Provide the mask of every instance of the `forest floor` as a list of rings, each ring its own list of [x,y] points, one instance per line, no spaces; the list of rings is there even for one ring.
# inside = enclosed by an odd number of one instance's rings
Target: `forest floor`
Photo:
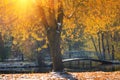
[[[0,80],[120,80],[120,71],[110,72],[104,72],[100,71],[96,72],[67,72],[75,78],[77,79],[71,79],[59,78],[55,77],[57,78],[48,75],[52,74],[50,73],[30,73],[16,74],[0,74]]]

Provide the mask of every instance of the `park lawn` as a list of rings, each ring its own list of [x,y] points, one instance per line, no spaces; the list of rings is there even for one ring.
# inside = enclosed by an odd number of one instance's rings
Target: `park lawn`
[[[73,75],[75,75],[73,76],[77,79],[75,80],[120,80],[120,71],[110,72],[105,72],[99,71],[97,72],[68,72]],[[46,79],[41,77],[46,76],[50,74],[48,73],[25,73],[21,74],[0,74],[0,80],[44,80]],[[57,79],[48,79],[51,80],[67,80],[65,79],[61,79],[55,78]]]

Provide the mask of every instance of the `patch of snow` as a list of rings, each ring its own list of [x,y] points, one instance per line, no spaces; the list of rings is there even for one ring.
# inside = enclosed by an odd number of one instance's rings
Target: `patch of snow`
[[[48,27],[47,30],[48,32],[50,29],[50,27]]]
[[[61,32],[57,30],[56,32],[59,33]]]
[[[59,28],[62,24],[60,22],[57,23],[57,24]]]

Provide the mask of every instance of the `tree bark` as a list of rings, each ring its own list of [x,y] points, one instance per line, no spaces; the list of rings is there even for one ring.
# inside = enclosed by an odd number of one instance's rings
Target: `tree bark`
[[[61,71],[59,72],[63,71],[62,57],[61,54],[60,42],[61,38],[60,39],[60,34],[56,32],[56,29],[53,29],[48,32],[47,36],[49,43],[51,56],[53,64],[53,71]]]
[[[115,50],[114,49],[114,45],[112,45],[112,60],[115,60],[115,55],[114,54]]]
[[[97,57],[99,58],[97,59],[101,59],[101,57],[98,52],[98,50],[93,37],[91,35],[91,39],[95,49]]]
[[[100,33],[98,33],[98,45],[100,56],[101,54],[101,42],[100,37]]]
[[[0,31],[0,55],[1,61],[5,61],[3,60],[7,57],[6,56],[4,48],[4,42],[2,38],[2,33]]]
[[[61,34],[63,19],[63,10],[62,1],[60,0],[58,0],[59,5],[58,6],[57,20],[56,17],[54,6],[54,0],[49,0],[49,6],[48,15],[45,15],[45,11],[43,7],[40,5],[38,6],[39,10],[39,13],[43,24],[46,30],[47,34],[47,38],[49,43],[50,51],[51,56],[53,64],[53,71],[60,72],[62,72],[64,68],[63,67],[62,58],[60,45],[61,43],[60,44],[61,38]]]
[[[113,42],[113,38],[112,34],[110,35],[112,44],[111,47],[112,45],[112,54],[111,55],[113,61],[115,58],[115,51]]]
[[[110,61],[111,60],[110,49],[109,36],[108,32],[107,31],[106,42],[107,46],[107,50],[109,57]]]
[[[104,37],[104,33],[100,34],[102,35],[101,39],[102,43],[102,50],[103,58],[105,61],[106,56],[105,55],[105,50]]]

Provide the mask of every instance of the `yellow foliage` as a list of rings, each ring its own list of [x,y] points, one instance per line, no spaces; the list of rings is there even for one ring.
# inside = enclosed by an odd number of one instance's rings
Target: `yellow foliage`
[[[13,44],[16,45],[17,43],[17,41],[13,41]]]
[[[116,21],[117,21],[116,19],[120,20],[120,0],[64,0],[63,3],[64,13],[63,28],[66,32],[61,34],[62,39],[68,38],[70,39],[74,39],[75,41],[79,41],[81,37],[80,36],[81,33],[89,34],[93,35],[98,33],[100,31],[107,31],[107,30],[111,31],[120,30],[120,26],[119,25],[115,26],[112,24]],[[49,9],[48,5],[49,0],[36,0],[38,2],[35,2],[35,0],[2,0],[0,2],[0,31],[4,32],[2,33],[7,33],[9,30],[9,34],[11,35],[17,40],[25,41],[27,39],[31,37],[39,41],[41,41],[46,38],[45,30],[43,26],[42,20],[41,17],[44,17],[38,14],[38,11],[36,5],[37,4],[43,5],[42,6],[45,11],[46,19],[49,19],[49,17],[50,17],[52,16],[47,13],[49,13]],[[59,14],[57,9],[58,9],[57,5],[59,5],[57,1],[59,0],[54,0],[55,2],[55,7],[54,5],[55,11],[55,21],[56,19],[58,14]],[[12,20],[10,19],[12,18],[17,20],[11,22],[8,24],[3,24]],[[51,20],[51,18],[48,21],[49,24]],[[43,46],[43,48],[46,48],[48,46]],[[81,24],[85,26],[82,27],[80,26]],[[15,40],[14,44],[18,44],[17,43]],[[80,30],[84,29],[84,31],[83,32]],[[38,50],[41,50],[41,48],[39,49],[38,47]],[[74,30],[77,28],[77,31]],[[3,22],[2,24],[1,22],[2,20]],[[52,6],[49,7],[52,8]]]

